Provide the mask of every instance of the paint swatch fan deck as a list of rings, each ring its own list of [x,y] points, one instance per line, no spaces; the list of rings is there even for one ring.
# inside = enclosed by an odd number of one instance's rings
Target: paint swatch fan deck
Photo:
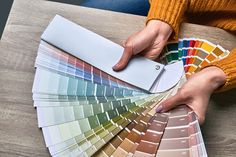
[[[184,105],[162,114],[156,113],[155,109],[161,101],[175,94],[178,89],[185,81],[185,73],[187,77],[196,72],[203,64],[207,64],[216,59],[221,59],[229,53],[221,47],[200,39],[180,39],[180,41],[175,43],[168,43],[163,52],[159,63],[140,57],[133,58],[126,69],[120,72],[116,72],[111,69],[119,59],[124,51],[122,47],[58,15],[51,22],[42,35],[35,64],[36,70],[33,87],[33,95],[34,105],[37,109],[38,125],[42,130],[45,142],[51,156],[58,157],[70,156],[71,157],[86,157],[90,156],[109,157],[107,156],[120,157],[130,156],[139,157],[207,157],[206,151],[198,121],[195,114],[191,109]]]

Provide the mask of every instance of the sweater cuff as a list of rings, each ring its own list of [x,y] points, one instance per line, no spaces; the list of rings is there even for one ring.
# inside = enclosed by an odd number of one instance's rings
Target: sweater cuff
[[[168,24],[173,28],[173,32],[171,38],[176,39],[174,40],[178,39],[179,28],[181,23],[183,19],[183,15],[187,7],[187,0],[150,0],[150,7],[149,12],[147,18],[147,23],[151,20],[160,20],[167,23]]]
[[[231,51],[230,55],[225,58],[221,60],[218,60],[202,67],[200,70],[206,68],[210,66],[215,66],[219,68],[224,72],[226,76],[226,80],[225,84],[218,89],[217,88],[216,92],[220,92],[228,90],[236,87],[236,48]]]

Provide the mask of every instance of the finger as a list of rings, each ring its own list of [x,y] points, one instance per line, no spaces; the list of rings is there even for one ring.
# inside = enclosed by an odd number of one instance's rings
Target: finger
[[[149,34],[146,30],[143,30],[137,34],[133,40],[134,52],[133,51],[134,55],[135,55],[139,53],[144,52],[144,50],[151,46],[153,43],[155,39],[155,36],[153,34]]]
[[[127,65],[129,61],[133,54],[133,50],[132,46],[126,46],[125,48],[122,56],[118,62],[114,67],[113,65],[113,70],[118,71],[123,70]]]
[[[135,33],[128,38],[123,44],[124,48],[125,48],[122,56],[118,63],[114,66],[113,65],[113,70],[118,71],[119,71],[125,68],[127,65],[129,61],[133,54],[134,55],[135,55],[139,53],[145,49],[153,42],[155,35],[156,34],[149,34],[147,30],[148,29],[144,29],[140,31],[136,33]]]
[[[154,44],[145,51],[144,57],[154,60],[160,55],[166,43],[166,40],[162,40],[162,39],[158,37],[153,43]]]
[[[123,47],[125,47],[127,41],[123,41],[122,44]]]
[[[114,66],[113,65],[113,70],[118,71],[123,70],[127,65],[129,61],[132,56],[137,54],[141,52],[141,51],[145,49],[149,46],[150,42],[148,42],[146,41],[152,40],[152,36],[148,35],[143,29],[142,31],[135,33],[137,34],[132,35],[128,38],[126,42],[123,43],[124,49],[123,55],[122,56],[118,63]]]
[[[179,105],[185,104],[186,102],[186,98],[177,93],[177,94],[160,103],[161,104],[157,107],[156,112],[165,112]]]
[[[129,44],[132,40],[133,42],[133,39],[142,31],[137,31],[139,32],[136,32],[131,35],[127,38],[128,39],[122,42],[122,46],[125,48],[127,45],[128,42]]]

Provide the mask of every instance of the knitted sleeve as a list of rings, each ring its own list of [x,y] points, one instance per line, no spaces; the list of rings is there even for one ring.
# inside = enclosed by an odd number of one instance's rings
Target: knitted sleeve
[[[201,68],[202,69],[211,66],[215,66],[223,70],[226,75],[226,81],[224,85],[217,90],[217,92],[220,92],[228,90],[236,87],[236,48],[235,48],[231,51],[230,55],[225,58],[224,59],[213,62]]]
[[[151,20],[160,20],[169,24],[173,29],[173,33],[171,37],[177,40],[180,25],[184,20],[190,22],[212,26],[220,28],[231,31],[236,31],[236,8],[235,10],[236,5],[235,0],[149,0],[150,6],[149,12],[147,18],[147,22]]]
[[[172,37],[175,39],[177,39],[178,34],[180,25],[181,24],[183,15],[187,7],[188,0],[150,0],[150,7],[149,12],[147,18],[147,22],[154,19],[156,20],[160,20],[167,23],[173,28],[173,32]]]

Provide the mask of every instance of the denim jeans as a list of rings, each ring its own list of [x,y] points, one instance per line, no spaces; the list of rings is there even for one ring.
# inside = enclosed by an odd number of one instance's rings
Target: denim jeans
[[[133,14],[146,16],[148,12],[149,8],[149,4],[148,0],[51,0],[54,1],[66,3],[79,5],[89,7],[102,9],[115,11],[120,12],[128,13]]]

